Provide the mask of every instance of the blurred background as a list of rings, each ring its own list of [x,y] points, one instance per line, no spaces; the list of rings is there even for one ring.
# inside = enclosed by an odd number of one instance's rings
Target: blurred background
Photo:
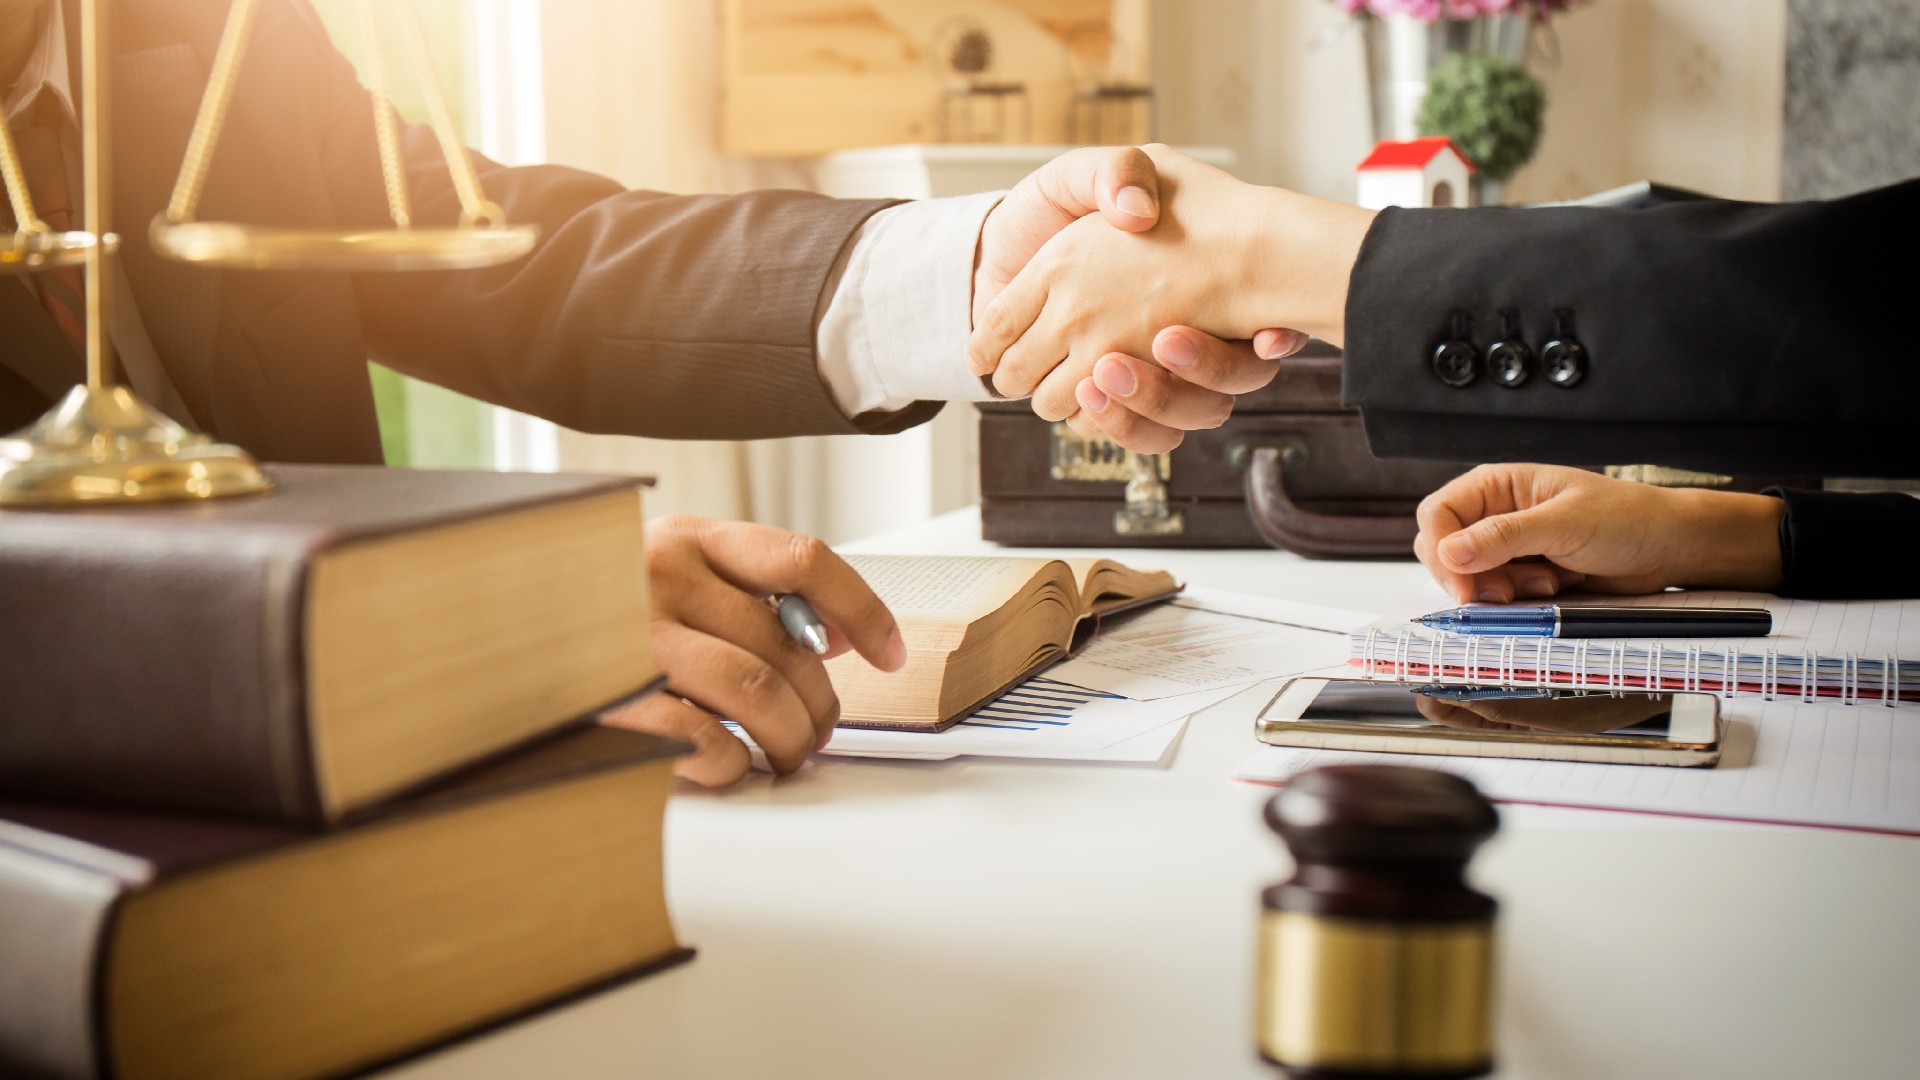
[[[924,197],[1003,188],[1069,144],[1161,141],[1194,150],[1247,180],[1352,201],[1356,167],[1378,138],[1418,135],[1427,74],[1462,52],[1495,56],[1500,64],[1457,70],[1468,97],[1450,115],[1505,141],[1485,152],[1526,161],[1482,197],[1503,203],[1572,198],[1643,178],[1755,201],[1836,194],[1920,172],[1920,4],[1910,0],[1045,0],[417,0],[470,145],[505,163],[559,162],[607,174],[630,186],[693,194],[780,185],[854,196]],[[922,520],[977,499],[975,413],[955,406],[926,428],[886,438],[800,439],[754,444],[672,442],[582,435],[376,370],[388,459],[395,464],[652,473],[661,479],[649,509],[763,521],[842,541]],[[351,0],[315,0],[344,51],[360,51]],[[411,119],[422,117],[402,78],[395,97]],[[1544,92],[1544,111],[1528,116],[1529,86]]]

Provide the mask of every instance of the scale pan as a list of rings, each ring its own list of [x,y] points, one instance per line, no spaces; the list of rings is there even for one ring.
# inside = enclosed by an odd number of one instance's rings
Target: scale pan
[[[415,229],[375,229],[356,231],[309,231],[216,222],[169,222],[157,217],[149,233],[153,248],[164,256],[190,263],[224,268],[362,271],[453,270],[489,267],[516,260],[531,251],[539,233],[535,226],[493,226],[477,228]]]
[[[84,266],[89,252],[95,247],[95,236],[90,232],[72,231],[14,234],[0,238],[0,273],[28,273],[46,269]],[[109,234],[106,250],[111,252],[117,248],[117,238]]]

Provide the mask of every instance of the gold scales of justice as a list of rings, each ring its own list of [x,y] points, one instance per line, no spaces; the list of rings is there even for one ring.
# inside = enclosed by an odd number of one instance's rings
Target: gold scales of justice
[[[35,214],[11,135],[0,121],[0,173],[18,225],[11,239],[0,239],[0,274],[80,267],[84,274],[86,380],[34,424],[0,441],[0,506],[57,507],[215,498],[268,491],[273,483],[246,451],[189,429],[148,405],[113,378],[105,266],[119,245],[106,220],[108,193],[106,54],[100,0],[80,0],[82,169],[84,232],[53,232]],[[384,271],[472,269],[512,261],[532,250],[538,228],[508,225],[499,207],[488,202],[457,136],[411,0],[399,3],[406,46],[426,101],[430,124],[447,162],[462,212],[456,228],[414,228],[375,17],[376,0],[359,0],[378,150],[393,228],[334,231],[300,230],[197,220],[195,214],[243,61],[256,0],[233,0],[169,205],[152,223],[149,240],[159,254],[191,265],[234,270]]]

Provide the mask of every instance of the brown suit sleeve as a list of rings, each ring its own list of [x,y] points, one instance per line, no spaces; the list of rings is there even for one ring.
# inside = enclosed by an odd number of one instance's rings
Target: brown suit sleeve
[[[674,438],[741,438],[898,431],[931,418],[936,403],[849,420],[838,410],[816,370],[815,315],[829,270],[860,224],[888,202],[837,200],[798,191],[763,191],[731,196],[680,196],[629,190],[606,178],[557,165],[508,168],[472,153],[486,196],[501,205],[509,221],[539,226],[536,250],[517,263],[475,271],[366,274],[356,280],[364,330],[373,357],[394,369],[583,431]],[[344,217],[380,226],[387,216],[367,98],[343,62],[329,93],[330,164]],[[452,224],[459,210],[445,162],[429,131],[419,126],[402,133],[415,222],[424,226]]]

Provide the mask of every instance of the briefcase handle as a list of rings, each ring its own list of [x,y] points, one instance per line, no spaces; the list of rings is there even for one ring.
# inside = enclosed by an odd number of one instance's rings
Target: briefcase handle
[[[1306,443],[1297,436],[1283,435],[1234,444],[1228,452],[1234,457],[1244,456],[1246,505],[1255,530],[1269,545],[1316,558],[1406,557],[1410,555],[1419,529],[1413,515],[1350,515],[1318,513],[1303,509],[1291,499],[1286,487],[1286,472],[1306,460]]]

